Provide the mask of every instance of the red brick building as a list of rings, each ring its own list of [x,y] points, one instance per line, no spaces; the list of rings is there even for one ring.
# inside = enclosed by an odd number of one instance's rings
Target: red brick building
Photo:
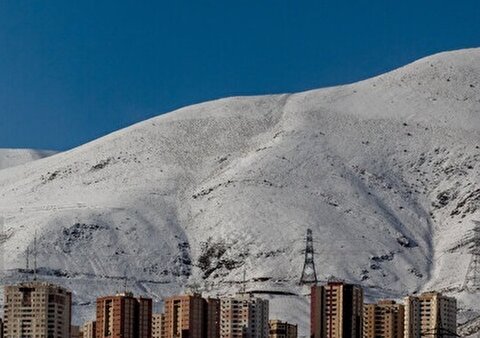
[[[127,292],[112,296],[102,297],[97,299],[96,332],[96,338],[151,338],[152,334],[152,300],[147,298],[135,298],[132,293]]]
[[[165,300],[164,326],[163,330],[164,334],[163,338],[218,338],[220,327],[220,300],[209,298],[205,299],[199,294],[186,294],[188,295],[173,296]]]

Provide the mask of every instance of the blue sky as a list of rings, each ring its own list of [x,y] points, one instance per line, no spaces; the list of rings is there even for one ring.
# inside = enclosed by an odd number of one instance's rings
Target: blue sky
[[[0,5],[0,147],[22,147],[65,150],[134,123],[186,105],[226,96],[292,92],[355,81],[385,72],[424,56],[441,51],[470,47],[480,47],[480,1],[364,0],[353,1],[265,0],[210,1],[186,0],[129,1],[1,0]]]

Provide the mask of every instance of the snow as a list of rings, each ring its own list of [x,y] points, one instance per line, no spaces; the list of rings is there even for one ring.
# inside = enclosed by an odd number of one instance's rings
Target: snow
[[[480,168],[480,48],[434,55],[384,75],[358,83],[295,94],[252,97],[235,97],[196,105],[148,120],[56,156],[0,171],[0,211],[6,220],[2,240],[7,282],[29,278],[18,269],[24,268],[26,247],[32,245],[34,233],[38,235],[40,276],[74,290],[76,324],[93,317],[95,297],[121,290],[126,276],[129,288],[138,294],[152,296],[160,309],[162,297],[191,288],[213,295],[238,292],[245,270],[248,290],[260,291],[272,300],[272,317],[299,323],[300,335],[308,335],[308,290],[297,285],[303,263],[304,238],[307,228],[313,229],[317,271],[321,281],[333,276],[364,285],[368,300],[389,297],[398,299],[407,294],[435,288],[459,297],[463,313],[475,318],[479,316],[479,297],[460,291],[470,257],[467,249],[459,243],[467,237],[475,219],[480,219],[480,201],[477,194]]]
[[[0,170],[3,169],[20,165],[36,160],[44,158],[55,154],[57,152],[51,151],[47,151],[27,149],[0,149]]]

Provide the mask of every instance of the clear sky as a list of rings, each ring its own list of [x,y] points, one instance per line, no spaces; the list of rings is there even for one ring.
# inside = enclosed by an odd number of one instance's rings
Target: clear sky
[[[425,1],[421,0],[290,0],[202,0],[141,1],[109,0],[0,0],[0,147],[23,147],[64,150],[76,146],[120,128],[183,106],[225,96],[293,92],[356,81],[390,70],[424,56],[441,51],[470,47],[480,47],[480,0]]]

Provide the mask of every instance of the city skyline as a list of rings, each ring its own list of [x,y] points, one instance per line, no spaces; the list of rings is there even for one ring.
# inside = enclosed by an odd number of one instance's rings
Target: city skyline
[[[7,334],[31,338],[123,338],[185,338],[191,334],[203,338],[241,338],[245,335],[291,338],[312,334],[316,338],[413,338],[480,334],[480,2],[352,0],[202,1],[131,1],[0,0],[0,275],[5,288],[5,322]]]
[[[298,324],[269,316],[269,301],[250,293],[240,293],[213,298],[194,292],[190,292],[163,298],[164,307],[162,312],[154,312],[151,298],[139,296],[127,291],[96,298],[96,313],[94,319],[74,326],[72,318],[72,295],[69,290],[52,283],[37,280],[4,285],[4,316],[0,321],[0,337],[13,338],[108,338],[113,337],[138,338],[298,338]],[[437,291],[431,291],[404,297],[403,302],[397,303],[393,300],[383,299],[373,302],[365,302],[362,286],[338,281],[330,281],[325,284],[319,283],[310,284],[310,338],[416,338],[426,336],[457,337],[457,300],[453,297],[448,297]]]

